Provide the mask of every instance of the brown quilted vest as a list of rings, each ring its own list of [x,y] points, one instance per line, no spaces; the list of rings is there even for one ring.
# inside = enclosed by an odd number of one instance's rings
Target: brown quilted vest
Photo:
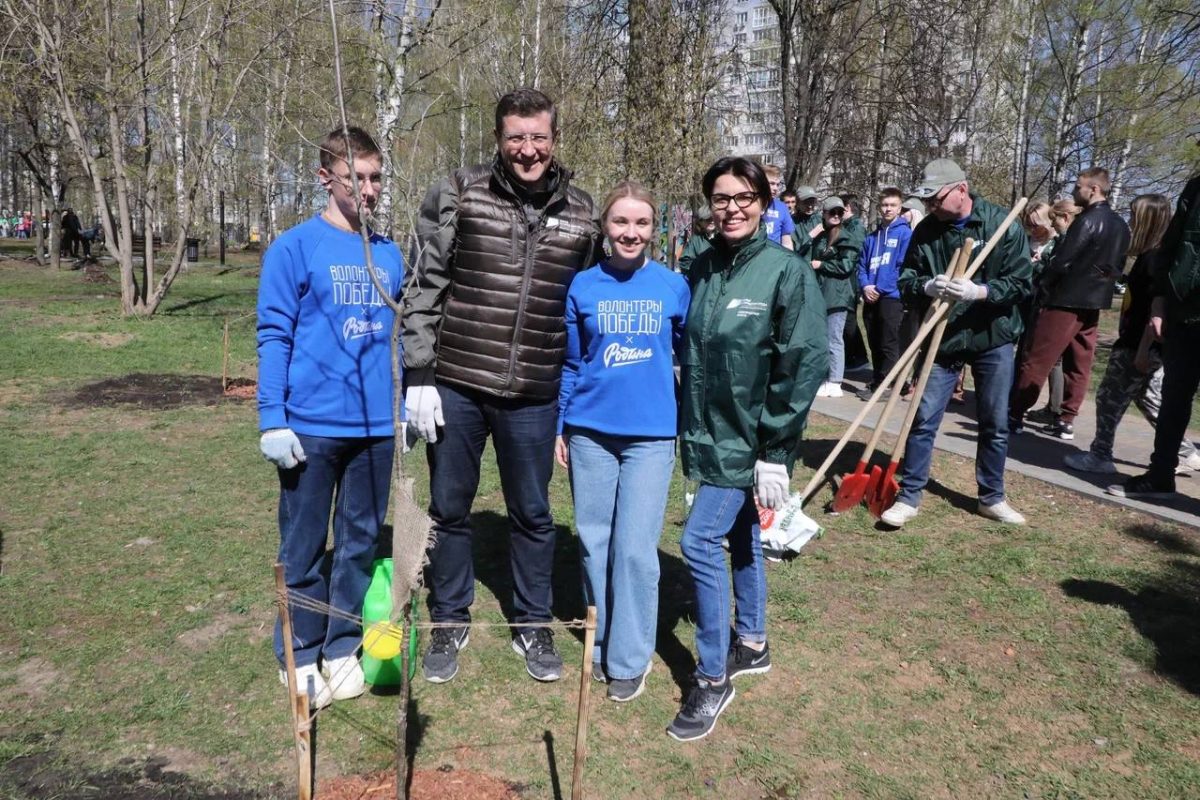
[[[593,201],[587,193],[569,185],[571,174],[560,166],[558,184],[534,225],[527,224],[521,200],[512,192],[492,165],[480,165],[455,172],[459,193],[453,275],[438,337],[436,373],[438,380],[505,398],[546,400],[557,397],[566,342],[564,318],[566,292],[576,272],[591,265],[599,235],[593,219]]]

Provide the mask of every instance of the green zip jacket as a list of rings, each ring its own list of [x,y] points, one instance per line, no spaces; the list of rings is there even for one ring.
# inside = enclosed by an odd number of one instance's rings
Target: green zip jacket
[[[809,235],[809,231],[818,224],[822,222],[822,211],[818,210],[809,216],[801,214],[793,217],[796,232],[794,236],[795,252],[806,257],[810,257],[812,245],[814,238]]]
[[[712,248],[711,240],[699,233],[693,233],[689,238],[683,252],[678,261],[679,272],[686,277],[688,274],[692,264],[702,253]]]
[[[815,270],[828,312],[847,310],[855,307],[857,294],[855,280],[858,260],[864,240],[858,238],[843,228],[835,242],[830,244],[828,231],[823,232],[814,240],[811,256],[812,261],[821,263]]]
[[[739,488],[753,486],[753,467],[757,459],[794,466],[811,403],[828,370],[825,306],[809,261],[770,241],[761,228],[751,239],[732,247],[718,236],[712,247],[693,262],[689,276],[692,293],[682,363],[681,453],[684,472],[691,479],[722,487]]]
[[[987,285],[987,297],[982,301],[953,304],[938,357],[948,360],[965,360],[1007,343],[1016,341],[1023,329],[1018,304],[1032,292],[1032,265],[1027,236],[1019,221],[1014,221],[973,278],[974,283]],[[929,301],[923,290],[926,282],[947,269],[954,251],[968,238],[975,239],[976,254],[999,227],[1007,215],[1007,210],[971,194],[973,208],[962,230],[952,222],[943,222],[931,214],[924,217],[913,232],[898,284],[902,297],[915,302],[923,312]]]

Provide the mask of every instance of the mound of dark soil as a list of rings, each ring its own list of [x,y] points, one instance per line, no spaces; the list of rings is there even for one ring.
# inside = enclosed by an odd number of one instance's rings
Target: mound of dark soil
[[[221,379],[213,376],[135,373],[84,385],[68,398],[71,405],[88,408],[96,407],[129,406],[152,410],[164,410],[196,405],[214,405],[228,398],[245,398],[255,396],[247,387],[253,387],[254,382],[247,379],[234,379],[228,382],[228,390],[223,390]]]

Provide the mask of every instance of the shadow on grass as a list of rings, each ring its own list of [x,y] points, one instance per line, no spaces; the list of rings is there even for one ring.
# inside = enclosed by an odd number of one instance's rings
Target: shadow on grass
[[[690,619],[693,592],[689,570],[681,559],[660,549],[660,590],[656,650],[669,669],[675,682],[682,687],[690,685],[695,663],[690,650],[673,632],[682,619]],[[510,555],[510,525],[506,516],[490,510],[472,514],[472,525],[474,532],[474,561],[476,577],[496,598],[506,619],[513,620],[517,614],[513,599],[512,565]],[[552,617],[563,622],[586,618],[582,586],[583,579],[578,539],[567,526],[557,525],[552,578]],[[569,631],[578,641],[583,642],[584,632],[576,628]]]
[[[1200,696],[1200,634],[1195,623],[1200,616],[1200,567],[1193,562],[1178,560],[1172,562],[1167,571],[1152,578],[1146,585],[1134,590],[1107,581],[1075,579],[1064,580],[1061,585],[1066,595],[1100,605],[1122,607],[1140,634],[1156,646],[1154,671],[1194,695]]]

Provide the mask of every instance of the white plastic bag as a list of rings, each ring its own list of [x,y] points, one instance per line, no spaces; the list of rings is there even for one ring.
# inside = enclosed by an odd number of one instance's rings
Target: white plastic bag
[[[758,507],[763,553],[775,560],[789,552],[798,553],[805,544],[822,533],[822,529],[817,522],[804,513],[802,506],[802,495],[794,492],[782,508],[774,510]]]

